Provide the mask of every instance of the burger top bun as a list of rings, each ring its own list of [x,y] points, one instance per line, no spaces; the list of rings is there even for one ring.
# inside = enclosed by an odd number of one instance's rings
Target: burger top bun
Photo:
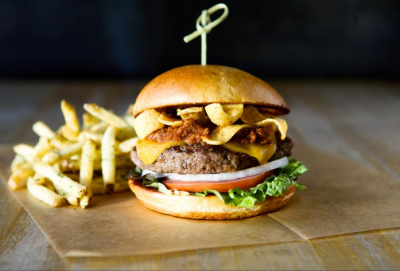
[[[190,65],[173,69],[158,76],[145,86],[139,95],[134,106],[133,112],[135,117],[144,111],[149,109],[172,108],[177,107],[181,108],[195,106],[203,106],[211,103],[232,104],[259,105],[275,115],[281,115],[289,113],[286,103],[276,90],[264,81],[241,70],[229,67],[213,65]]]
[[[218,220],[226,220],[241,219],[253,217],[274,211],[280,208],[288,202],[295,192],[295,187],[291,186],[285,191],[284,191],[282,196],[274,197],[267,196],[266,201],[260,204],[256,202],[254,207],[249,208],[225,205],[217,196],[209,196],[203,197],[188,195],[190,196],[166,195],[159,192],[152,188],[143,187],[141,183],[134,180],[129,180],[129,186],[139,200],[148,208],[155,211],[177,217],[193,219]]]

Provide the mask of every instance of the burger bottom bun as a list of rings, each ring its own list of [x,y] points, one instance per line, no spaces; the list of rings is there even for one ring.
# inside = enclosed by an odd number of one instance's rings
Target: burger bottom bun
[[[260,204],[256,202],[254,207],[240,207],[224,205],[224,203],[216,196],[208,196],[204,197],[194,196],[189,196],[167,195],[159,192],[151,188],[143,187],[139,181],[129,180],[129,186],[139,200],[148,208],[161,213],[183,218],[213,220],[226,220],[243,219],[253,217],[274,211],[280,208],[287,203],[295,192],[295,187],[291,186],[284,192],[282,196],[274,197],[267,196],[265,202]]]

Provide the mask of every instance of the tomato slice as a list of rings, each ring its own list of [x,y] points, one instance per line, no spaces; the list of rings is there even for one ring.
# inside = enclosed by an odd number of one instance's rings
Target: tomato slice
[[[179,181],[170,179],[167,177],[163,179],[164,185],[169,189],[176,189],[181,191],[194,192],[203,192],[208,189],[215,190],[219,192],[227,192],[234,188],[240,188],[244,190],[254,187],[259,184],[265,181],[267,177],[275,173],[275,171],[273,170],[261,174],[242,178],[231,180],[215,182],[205,181]]]

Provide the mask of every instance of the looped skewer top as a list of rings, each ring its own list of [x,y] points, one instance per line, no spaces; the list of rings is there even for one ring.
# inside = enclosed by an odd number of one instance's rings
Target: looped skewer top
[[[202,45],[201,64],[205,66],[207,62],[206,59],[206,50],[207,52],[206,36],[212,29],[226,19],[228,15],[228,8],[225,4],[221,3],[214,6],[207,10],[203,10],[201,16],[197,19],[196,24],[196,28],[197,30],[190,34],[184,37],[184,41],[187,43],[191,41],[201,35],[202,39]],[[212,22],[209,16],[219,10],[224,10],[223,14],[217,19]]]

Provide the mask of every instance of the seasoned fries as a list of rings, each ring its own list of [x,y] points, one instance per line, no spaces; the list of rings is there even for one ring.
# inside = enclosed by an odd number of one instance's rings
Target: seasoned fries
[[[109,111],[95,104],[85,104],[83,108],[94,116],[109,124],[110,125],[119,129],[125,129],[129,127],[129,126],[123,119]]]
[[[33,162],[34,154],[34,147],[30,146],[26,144],[21,144],[14,146],[14,148],[13,149],[16,154],[21,156],[22,157],[27,161],[31,163]]]
[[[64,138],[65,138],[70,141],[74,142],[78,140],[79,134],[79,133],[74,132],[71,128],[66,125],[61,127],[60,131]]]
[[[61,171],[64,172],[73,172],[80,171],[81,167],[80,161],[76,160],[66,159],[61,162]],[[125,168],[130,167],[132,166],[132,162],[130,158],[129,154],[125,155],[119,155],[115,157],[115,164],[117,169]],[[101,159],[101,155],[100,155],[98,160],[97,157],[94,161],[94,170],[97,171],[101,171],[102,167],[101,163],[102,163]]]
[[[8,184],[11,189],[15,190],[27,187],[30,194],[45,203],[53,207],[63,206],[67,201],[70,205],[87,208],[93,196],[99,194],[109,194],[129,190],[128,179],[128,172],[133,166],[129,154],[138,141],[133,125],[133,115],[121,117],[95,104],[85,104],[84,108],[89,112],[83,115],[83,124],[81,129],[74,106],[63,100],[60,107],[66,123],[55,132],[42,121],[36,122],[31,129],[40,137],[38,143],[34,146],[24,144],[14,145],[15,158],[11,165],[12,174],[9,179]]]
[[[35,123],[32,128],[35,133],[40,137],[42,137],[46,138],[51,139],[55,137],[55,132],[50,129],[44,122],[39,121]]]
[[[94,161],[96,149],[96,147],[95,143],[91,140],[87,140],[84,145],[82,149],[81,161],[80,176],[80,183],[86,186],[90,185],[92,181],[93,177],[94,167]]]
[[[71,156],[81,151],[82,147],[84,143],[85,142],[78,142],[74,144],[69,146],[69,147],[64,149],[60,151],[59,150],[59,154],[60,158],[66,158]]]
[[[109,125],[108,123],[104,122],[100,122],[94,125],[90,128],[90,131],[96,133],[104,133],[108,127]]]
[[[48,179],[55,185],[59,187],[67,193],[71,194],[76,197],[79,198],[83,196],[87,193],[86,187],[76,182],[75,182],[66,176],[61,173],[59,173],[51,166],[46,164],[40,163],[35,163],[33,167],[36,172],[42,176]]]
[[[21,156],[17,154],[12,162],[11,167],[12,172],[14,172],[19,168],[26,163],[25,159]]]
[[[32,176],[34,176],[35,173],[33,169],[31,164],[24,164],[15,171],[13,172],[8,181],[8,183],[9,187],[13,190],[17,190],[25,187],[27,183],[28,178]]]
[[[83,117],[83,129],[86,130],[90,130],[90,128],[94,125],[99,123],[101,121],[96,117],[94,116],[89,113],[84,113],[82,119]]]
[[[118,145],[118,148],[121,153],[130,153],[132,151],[133,147],[135,147],[139,138],[135,137],[127,140],[123,142]]]
[[[86,139],[89,139],[93,141],[98,144],[101,144],[103,136],[103,134],[99,133],[92,132],[88,131],[85,131],[80,134]]]
[[[92,193],[92,188],[91,186],[93,178],[94,168],[94,160],[96,151],[96,147],[95,143],[91,140],[87,140],[84,145],[82,149],[81,162],[80,179],[80,183],[85,186],[86,186],[88,191],[87,195],[82,197],[80,203],[80,204],[82,208],[86,208],[88,206],[93,194]]]
[[[66,125],[71,131],[75,133],[79,133],[80,131],[80,127],[77,115],[76,114],[75,108],[70,104],[64,100],[63,100],[61,104],[61,109],[65,119]]]
[[[47,187],[35,183],[34,178],[30,177],[28,181],[27,188],[28,190],[33,196],[47,204],[53,207],[58,207],[64,205],[65,201],[65,199],[64,198],[53,191],[48,189]]]
[[[115,164],[115,143],[116,145],[115,137],[116,131],[114,127],[110,126],[106,131],[103,138],[102,143],[102,173],[104,181],[104,184],[108,193],[112,193],[114,189],[116,165]]]
[[[34,155],[33,159],[35,162],[39,162],[50,150],[51,152],[52,147],[51,147],[49,139],[45,137],[41,137],[39,140],[38,144],[35,146],[34,151]]]

